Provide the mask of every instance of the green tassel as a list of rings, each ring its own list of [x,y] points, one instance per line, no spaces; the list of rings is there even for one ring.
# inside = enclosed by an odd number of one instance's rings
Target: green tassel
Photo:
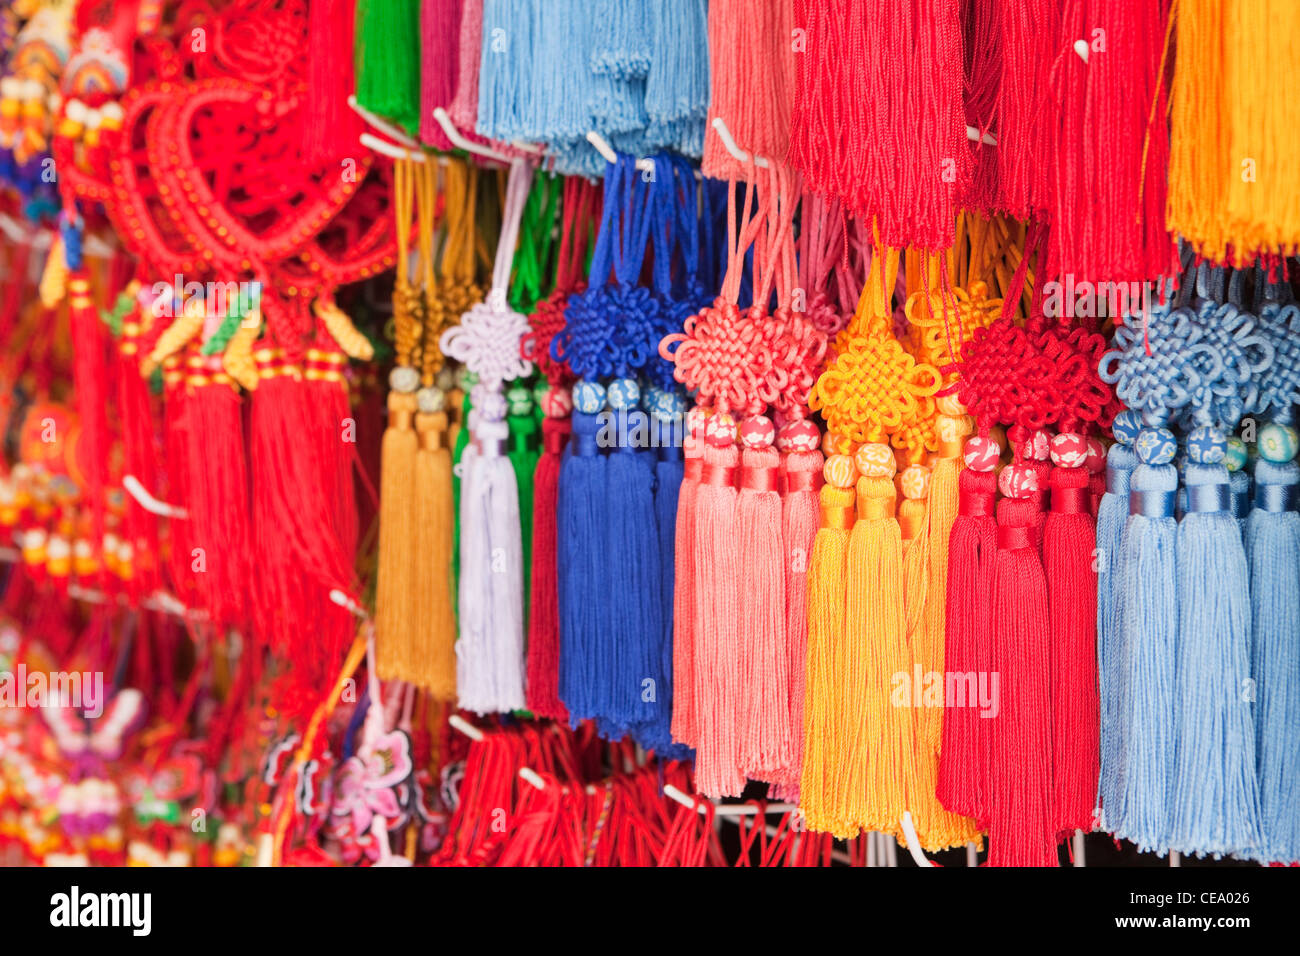
[[[413,135],[418,134],[420,122],[421,66],[420,31],[420,4],[412,0],[359,0],[357,11],[356,49],[357,101],[361,106],[400,125]]]

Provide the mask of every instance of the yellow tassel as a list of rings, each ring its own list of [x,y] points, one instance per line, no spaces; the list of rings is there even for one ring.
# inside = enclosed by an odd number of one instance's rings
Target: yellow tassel
[[[856,455],[859,471],[865,474],[857,483],[858,516],[849,539],[847,558],[847,596],[845,618],[845,653],[841,661],[843,676],[857,701],[846,716],[844,744],[849,750],[850,772],[844,776],[855,822],[864,829],[900,834],[902,813],[908,808],[906,791],[914,738],[910,707],[900,706],[893,692],[900,678],[910,683],[910,656],[907,649],[904,610],[900,597],[903,592],[901,531],[895,518],[892,451],[885,445],[867,444]]]
[[[205,307],[203,301],[196,298],[186,302],[181,316],[175,319],[159,338],[152,352],[141,365],[142,374],[148,376],[167,358],[177,353],[193,339],[201,333],[205,320]]]
[[[356,329],[351,320],[333,301],[317,300],[313,310],[316,316],[322,323],[342,351],[351,358],[363,361],[370,361],[373,357],[373,347],[368,339]]]
[[[388,425],[382,438],[379,537],[376,594],[376,666],[381,679],[399,678],[411,671],[410,649],[415,646],[417,628],[414,571],[414,498],[417,437],[411,425],[417,404],[414,393],[393,390],[388,397]]]
[[[38,287],[40,301],[45,308],[52,309],[60,304],[66,295],[69,270],[67,263],[62,235],[56,234],[51,246]]]
[[[257,364],[253,356],[253,345],[259,335],[262,321],[260,310],[244,317],[239,327],[228,341],[221,360],[224,371],[244,389],[249,392],[256,389],[259,379]]]
[[[434,413],[417,413],[415,427],[419,442],[415,463],[415,505],[413,521],[416,535],[415,552],[420,558],[416,572],[417,621],[416,644],[412,651],[412,669],[407,679],[428,690],[436,700],[454,701],[456,696],[456,662],[455,658],[456,622],[451,590],[451,557],[453,518],[451,460],[447,442],[447,414],[441,411]]]
[[[809,622],[805,694],[804,755],[800,789],[800,806],[809,828],[841,837],[855,836],[859,830],[838,798],[846,772],[850,749],[842,743],[845,706],[862,699],[842,667],[846,586],[846,554],[854,502],[852,459],[842,455],[828,457],[824,471],[828,482],[820,491],[822,526],[815,537],[807,574]],[[854,725],[861,735],[861,721]]]

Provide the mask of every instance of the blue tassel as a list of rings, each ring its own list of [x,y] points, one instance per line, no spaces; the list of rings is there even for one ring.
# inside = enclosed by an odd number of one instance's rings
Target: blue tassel
[[[1168,797],[1174,762],[1173,724],[1177,601],[1176,523],[1173,514],[1173,498],[1177,489],[1177,471],[1171,463],[1177,451],[1173,434],[1165,428],[1147,428],[1139,434],[1134,446],[1140,462],[1130,478],[1130,515],[1123,535],[1119,567],[1124,570],[1119,595],[1119,650],[1122,660],[1116,705],[1120,726],[1119,758],[1116,768],[1118,797],[1106,816],[1114,835],[1133,841],[1140,850],[1163,852],[1168,843]]]
[[[606,462],[596,441],[604,419],[597,411],[604,403],[604,388],[589,382],[578,382],[573,390],[572,438],[560,472],[557,520],[560,634],[559,695],[569,711],[571,724],[575,727],[581,720],[595,718],[601,711],[596,695],[598,674],[606,671],[601,638],[602,610],[610,596],[604,592],[603,569],[607,532],[604,504],[605,498]]]
[[[1170,848],[1195,855],[1251,854],[1260,847],[1259,802],[1255,768],[1254,716],[1250,704],[1250,598],[1245,555],[1236,518],[1232,515],[1228,472],[1222,463],[1226,455],[1226,439],[1211,426],[1201,425],[1188,435],[1187,512],[1177,531],[1178,598],[1179,616],[1175,711],[1176,741],[1175,773],[1170,798],[1171,820]]]
[[[1257,767],[1265,861],[1300,862],[1300,716],[1300,515],[1294,508],[1300,468],[1294,461],[1260,460],[1255,467],[1257,505],[1248,518],[1247,549],[1250,566],[1253,638],[1252,672],[1255,679]],[[1297,432],[1287,428],[1293,449]],[[1261,430],[1261,446],[1266,431],[1280,426],[1270,425]]]
[[[1100,764],[1098,804],[1102,810],[1102,829],[1108,829],[1108,809],[1118,801],[1118,767],[1121,745],[1121,719],[1118,708],[1123,659],[1119,636],[1121,582],[1123,578],[1120,563],[1122,536],[1128,518],[1130,477],[1138,461],[1131,445],[1140,429],[1140,420],[1134,412],[1127,410],[1118,415],[1112,427],[1116,442],[1107,453],[1107,490],[1099,504],[1096,529],[1098,583],[1097,624],[1100,721]]]
[[[537,8],[538,0],[485,0],[483,7],[482,38],[480,58],[478,111],[475,129],[480,135],[503,141],[525,138],[531,131],[529,127],[535,111],[532,105],[535,44],[534,34],[546,14]]]

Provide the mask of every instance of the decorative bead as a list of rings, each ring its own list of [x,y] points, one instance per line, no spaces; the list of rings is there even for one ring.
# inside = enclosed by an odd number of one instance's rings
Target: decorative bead
[[[818,449],[821,437],[815,422],[804,419],[789,422],[778,431],[777,440],[778,448],[784,452],[812,452]]]
[[[852,457],[834,454],[826,458],[823,469],[823,476],[827,484],[844,489],[853,487],[857,476],[857,470]]]
[[[1258,434],[1259,455],[1267,461],[1274,463],[1287,463],[1295,457],[1300,446],[1300,436],[1295,428],[1277,423],[1268,423],[1261,427]]]
[[[966,440],[963,457],[967,467],[979,472],[990,472],[995,469],[1001,456],[1001,450],[997,442],[991,438],[983,436],[974,436]]]
[[[724,448],[734,444],[736,435],[736,424],[734,419],[729,413],[719,412],[710,417],[707,421],[705,427],[705,438],[709,445],[719,448]]]
[[[601,411],[605,405],[605,388],[598,383],[583,380],[578,382],[573,386],[572,397],[574,408],[579,412],[586,414],[595,414]]]
[[[467,367],[461,366],[455,373],[457,386],[463,391],[468,391],[478,382],[478,376]]]
[[[1051,436],[1049,432],[1039,429],[1031,433],[1022,451],[1023,455],[1026,459],[1037,461],[1045,461],[1049,459],[1051,446]]]
[[[705,429],[707,420],[711,413],[703,407],[697,405],[691,408],[687,414],[687,432],[689,436],[696,437],[702,437]]]
[[[967,409],[960,401],[956,394],[938,396],[935,401],[938,414],[955,418],[959,418],[966,414]]]
[[[909,466],[903,470],[899,477],[899,483],[903,494],[907,499],[921,500],[927,498],[929,494],[931,475],[930,469],[922,465],[916,464]]]
[[[1088,446],[1083,436],[1075,433],[1063,433],[1055,436],[1051,441],[1051,460],[1056,466],[1066,468],[1076,468],[1083,467],[1088,457]]]
[[[443,411],[446,405],[446,394],[438,387],[421,387],[416,394],[418,410],[422,413],[431,414]]]
[[[514,385],[507,390],[506,397],[510,416],[525,416],[531,413],[533,409],[532,397],[529,389],[522,385]]]
[[[630,378],[623,378],[611,381],[606,390],[606,399],[610,408],[616,410],[629,410],[638,406],[640,399],[640,388],[636,381]]]
[[[756,415],[745,419],[740,425],[740,436],[742,445],[748,449],[762,449],[772,446],[775,440],[776,433],[774,425],[766,416]]]
[[[1229,471],[1238,471],[1245,467],[1248,460],[1248,451],[1245,443],[1239,437],[1233,436],[1228,438],[1226,443],[1224,464]]]
[[[539,403],[544,415],[549,418],[563,418],[568,416],[573,408],[573,401],[567,389],[557,386],[542,393]]]
[[[648,390],[645,406],[655,418],[661,421],[675,421],[687,412],[687,402],[685,396],[676,391],[653,387]]]
[[[1031,496],[1039,490],[1038,474],[1034,467],[1026,464],[1013,464],[1003,469],[998,477],[999,488],[1005,497],[1016,499],[1023,499]]]
[[[1135,452],[1142,463],[1149,465],[1166,465],[1172,463],[1177,454],[1177,442],[1172,432],[1166,428],[1144,428],[1137,434],[1134,444]]]
[[[1106,450],[1104,445],[1098,438],[1090,437],[1086,439],[1087,449],[1087,456],[1085,464],[1089,473],[1096,474],[1104,471],[1106,467]]]
[[[1218,429],[1208,425],[1200,425],[1193,429],[1187,437],[1186,445],[1188,458],[1193,464],[1212,465],[1223,463],[1226,457],[1227,441],[1225,437]]]
[[[859,472],[865,477],[881,477],[892,478],[897,469],[896,461],[893,450],[889,445],[878,443],[868,443],[859,448],[854,457],[854,462]]]
[[[411,393],[416,392],[420,385],[420,377],[418,372],[415,368],[408,366],[396,366],[391,371],[389,377],[389,385],[392,390],[404,393]]]
[[[477,422],[498,422],[504,420],[508,412],[508,404],[505,396],[498,392],[488,390],[484,388],[476,388],[472,394],[472,402],[474,410],[477,414]]]
[[[1126,409],[1118,414],[1112,424],[1112,433],[1116,441],[1126,445],[1133,445],[1143,427],[1141,417],[1137,411],[1130,409]]]

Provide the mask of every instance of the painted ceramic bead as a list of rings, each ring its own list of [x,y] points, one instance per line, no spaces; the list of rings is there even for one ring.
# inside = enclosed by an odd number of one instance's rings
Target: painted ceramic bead
[[[720,412],[710,416],[705,425],[705,441],[713,447],[724,448],[734,444],[736,435],[736,424],[733,417],[728,413]]]
[[[772,421],[763,415],[756,415],[745,419],[740,425],[740,437],[742,445],[748,449],[760,449],[769,447],[774,443],[776,433]]]
[[[888,445],[880,443],[868,443],[859,448],[854,456],[854,462],[860,474],[867,477],[882,477],[891,478],[896,473],[897,467],[893,449]]]
[[[1246,465],[1248,458],[1248,451],[1245,443],[1239,437],[1234,436],[1227,438],[1224,463],[1229,471],[1239,471]]]
[[[530,414],[533,408],[532,396],[529,389],[521,385],[514,385],[506,393],[510,416],[524,416]]]
[[[1285,463],[1294,459],[1300,446],[1300,436],[1295,428],[1277,423],[1268,423],[1260,428],[1258,437],[1259,456],[1272,463]]]
[[[1166,465],[1172,463],[1177,454],[1177,443],[1173,434],[1168,428],[1144,428],[1138,433],[1134,442],[1134,449],[1141,462],[1148,465]]]
[[[1073,433],[1063,433],[1055,436],[1051,441],[1051,460],[1056,466],[1066,468],[1078,468],[1084,466],[1088,458],[1088,446],[1083,436]]]
[[[1188,434],[1186,442],[1188,459],[1194,464],[1211,465],[1223,463],[1226,457],[1227,441],[1225,437],[1218,429],[1208,425],[1202,425],[1195,428]]]
[[[630,378],[613,380],[606,388],[606,399],[611,409],[618,410],[628,410],[636,407],[640,400],[640,388],[636,381]]]
[[[573,409],[573,402],[568,390],[558,386],[548,389],[541,397],[540,404],[544,415],[549,418],[560,418],[567,417]]]
[[[1140,415],[1137,411],[1130,409],[1125,409],[1118,414],[1112,424],[1112,433],[1116,441],[1128,445],[1133,445],[1143,427]]]
[[[598,383],[583,380],[576,383],[572,391],[572,399],[575,410],[584,414],[596,414],[604,408],[605,402],[605,389]]]
[[[1051,436],[1049,432],[1039,429],[1031,433],[1023,451],[1024,457],[1037,461],[1047,461],[1050,455],[1051,441]]]
[[[392,390],[404,393],[413,393],[419,389],[420,379],[419,373],[415,368],[408,366],[395,366],[389,374],[389,385]]]
[[[811,452],[818,449],[821,437],[815,423],[806,419],[789,422],[779,430],[777,438],[778,447],[785,452]]]
[[[857,470],[851,457],[844,455],[830,455],[826,460],[823,469],[823,476],[827,484],[844,489],[853,487],[857,477]]]
[[[955,394],[936,397],[936,408],[940,415],[948,416],[956,418],[960,418],[966,413],[966,409]]]
[[[983,472],[989,472],[994,470],[1000,458],[1001,451],[996,441],[991,438],[980,436],[974,436],[966,440],[963,457],[966,465],[973,470]]]
[[[435,387],[423,387],[416,392],[418,410],[426,415],[444,411],[446,404],[445,394],[442,389]]]
[[[931,470],[923,465],[916,464],[905,468],[899,476],[900,487],[904,496],[910,499],[923,499],[928,498],[931,478]]]
[[[1106,450],[1102,441],[1095,437],[1090,437],[1086,440],[1087,454],[1085,464],[1089,473],[1095,474],[1104,471],[1106,467]]]
[[[1039,490],[1038,476],[1035,468],[1025,464],[1013,464],[1003,469],[998,478],[999,488],[1004,496],[1009,498],[1020,499],[1028,498]]]

